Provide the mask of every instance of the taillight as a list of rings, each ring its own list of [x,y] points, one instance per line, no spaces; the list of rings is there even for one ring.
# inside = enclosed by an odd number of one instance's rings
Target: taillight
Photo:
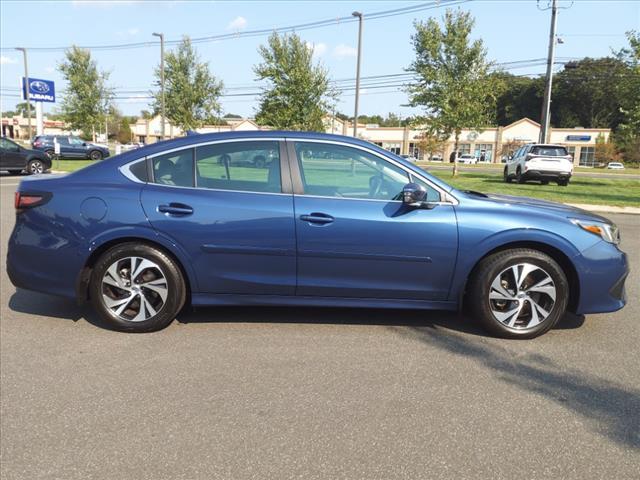
[[[16,191],[14,198],[14,208],[18,211],[42,205],[48,202],[52,195],[48,192],[22,192]]]
[[[42,142],[38,140],[35,140],[33,146],[36,147],[40,147],[42,146]]]

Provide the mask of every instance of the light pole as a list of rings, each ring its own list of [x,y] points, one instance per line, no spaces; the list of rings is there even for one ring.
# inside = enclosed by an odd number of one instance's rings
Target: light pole
[[[360,78],[361,52],[362,31],[363,23],[363,13],[356,11],[352,12],[352,16],[357,17],[359,22],[358,35],[357,60],[356,78],[355,101],[354,115],[353,134],[354,137],[357,137],[358,112],[359,100]]]
[[[550,109],[553,75],[553,69],[555,53],[556,36],[557,14],[557,0],[553,0],[551,9],[552,11],[550,32],[546,76],[546,81],[541,119],[541,128],[539,140],[540,143],[546,143],[547,141],[550,119]]]
[[[26,99],[27,105],[28,129],[28,139],[31,140],[32,136],[31,108],[31,105],[29,93],[29,78],[28,71],[27,52],[26,48],[19,47],[15,49],[23,52],[24,66],[25,75],[24,86],[24,91]]]
[[[164,66],[164,37],[163,33],[152,33],[152,35],[160,38],[161,56],[161,63],[160,67],[161,77],[161,134],[161,140],[165,140],[165,89]]]

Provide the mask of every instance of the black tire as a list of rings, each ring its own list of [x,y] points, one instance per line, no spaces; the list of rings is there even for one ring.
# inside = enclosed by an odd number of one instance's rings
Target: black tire
[[[512,179],[510,175],[508,173],[508,169],[505,167],[503,174],[503,178],[505,183],[512,183]]]
[[[109,327],[119,331],[138,333],[157,331],[167,327],[175,318],[186,302],[186,288],[184,279],[179,267],[171,257],[158,248],[146,244],[127,242],[115,246],[103,253],[97,261],[92,270],[89,289],[91,301],[94,308]],[[139,321],[126,320],[114,312],[107,306],[103,297],[103,290],[109,287],[103,283],[103,279],[109,267],[120,260],[126,259],[128,257],[136,257],[151,261],[161,268],[166,280],[167,294],[166,299],[156,313],[145,320]]]
[[[525,179],[523,175],[522,174],[520,167],[518,167],[516,173],[516,180],[518,184],[523,184],[525,183]]]
[[[254,167],[257,168],[264,168],[266,161],[264,158],[260,157],[254,159]]]
[[[44,173],[47,169],[47,168],[43,161],[39,159],[33,159],[29,161],[27,165],[27,169],[26,169],[29,174],[39,174]]]
[[[568,186],[569,182],[569,180],[567,179],[561,179],[557,181],[557,184],[560,186]]]
[[[103,153],[98,150],[92,150],[89,155],[89,159],[96,161],[102,160],[103,158]]]
[[[569,296],[569,287],[565,273],[555,260],[540,251],[529,249],[512,249],[495,253],[483,259],[476,267],[467,287],[465,299],[466,303],[474,317],[487,331],[496,336],[515,339],[529,339],[542,335],[554,326],[564,315],[567,307]],[[494,316],[489,295],[492,283],[503,271],[520,263],[529,263],[542,269],[552,278],[556,296],[555,301],[546,318],[535,326],[527,328],[510,327],[501,322]],[[531,302],[523,302],[527,305],[531,308]]]
[[[15,170],[9,170],[9,173],[12,175],[18,175],[23,171],[21,170],[13,169]]]
[[[52,149],[47,149],[49,150],[45,150],[45,154],[51,159],[54,159],[56,155],[55,156],[55,151]]]

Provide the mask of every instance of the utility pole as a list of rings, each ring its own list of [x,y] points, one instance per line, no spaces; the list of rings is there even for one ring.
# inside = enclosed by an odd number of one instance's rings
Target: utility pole
[[[541,128],[539,140],[540,143],[548,143],[550,117],[550,109],[553,75],[553,69],[555,58],[556,31],[558,6],[557,8],[557,0],[552,0],[551,11],[552,12],[551,19],[548,53],[546,76],[546,81],[543,104],[541,116]]]
[[[352,12],[352,16],[357,17],[359,22],[358,35],[357,60],[356,79],[355,102],[354,116],[353,133],[353,137],[357,137],[358,112],[359,100],[360,78],[361,54],[362,31],[363,23],[363,13],[356,11]]]
[[[30,98],[29,93],[29,78],[28,71],[27,52],[26,48],[19,47],[15,49],[23,52],[24,66],[25,75],[24,86],[25,99],[27,103],[28,130],[28,139],[31,140],[32,136],[31,106]]]
[[[161,140],[165,140],[165,88],[164,65],[164,37],[163,33],[153,33],[152,35],[160,38],[161,56],[161,63],[160,67],[161,75],[161,123]]]

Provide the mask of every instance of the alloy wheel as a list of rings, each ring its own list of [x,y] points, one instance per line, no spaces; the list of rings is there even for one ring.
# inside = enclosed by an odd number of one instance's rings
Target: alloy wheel
[[[168,293],[168,283],[165,275],[159,265],[152,261],[139,257],[126,257],[115,262],[105,271],[102,281],[102,298],[104,303],[111,312],[123,320],[133,322],[139,322],[147,320],[156,315],[164,307]]]
[[[30,173],[35,174],[40,174],[44,172],[44,167],[41,161],[32,161],[29,165],[29,169]]]
[[[552,311],[556,301],[556,287],[550,275],[543,269],[530,263],[519,263],[508,268],[499,273],[493,281],[489,290],[489,300],[491,311],[497,321],[510,328],[521,330],[533,328],[546,320]]]

